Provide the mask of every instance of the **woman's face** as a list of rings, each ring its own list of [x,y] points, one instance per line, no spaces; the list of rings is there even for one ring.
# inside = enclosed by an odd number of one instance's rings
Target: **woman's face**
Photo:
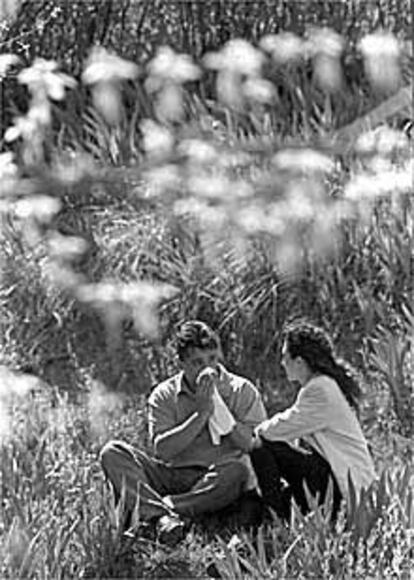
[[[299,374],[300,370],[299,366],[299,357],[295,358],[292,358],[289,352],[287,343],[285,342],[282,347],[281,355],[282,354],[281,360],[281,364],[285,371],[288,379],[291,382],[299,380]]]

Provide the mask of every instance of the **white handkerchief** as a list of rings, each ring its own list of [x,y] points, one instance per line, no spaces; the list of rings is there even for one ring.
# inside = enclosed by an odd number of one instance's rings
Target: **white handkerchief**
[[[219,445],[221,436],[225,435],[231,432],[235,425],[236,421],[223,400],[216,387],[215,388],[213,394],[214,411],[209,420],[209,429],[213,444],[215,445]]]

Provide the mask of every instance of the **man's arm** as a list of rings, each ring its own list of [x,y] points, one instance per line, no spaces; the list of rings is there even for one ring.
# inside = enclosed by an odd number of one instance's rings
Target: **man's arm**
[[[240,422],[236,422],[236,425],[228,436],[232,442],[234,446],[240,449],[245,452],[249,452],[251,450],[253,443],[253,427],[248,426]]]
[[[266,411],[259,392],[250,382],[246,382],[243,387],[239,395],[239,400],[234,413],[236,421],[236,425],[228,436],[234,446],[245,452],[249,452],[252,448],[254,440],[253,434],[255,427],[267,418]]]
[[[155,404],[150,402],[150,413],[152,420],[152,429],[154,451],[157,457],[165,461],[169,461],[188,447],[193,441],[204,427],[213,411],[212,391],[209,385],[200,385],[197,390],[196,395],[196,408],[193,414],[180,424],[168,426],[174,421],[168,420],[169,415],[173,409],[173,402],[168,399],[159,401]],[[161,429],[157,424],[161,424]],[[164,424],[167,428],[162,428]]]
[[[205,426],[210,414],[206,411],[195,411],[187,420],[173,428],[156,436],[154,440],[154,448],[156,456],[164,461],[168,461],[188,447]]]

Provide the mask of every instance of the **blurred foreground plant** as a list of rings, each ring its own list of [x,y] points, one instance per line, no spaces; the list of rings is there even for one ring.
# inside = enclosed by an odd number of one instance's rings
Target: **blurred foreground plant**
[[[161,48],[147,67],[146,91],[155,96],[154,119],[138,113],[133,122],[138,126],[131,149],[139,147],[141,163],[115,169],[105,162],[121,159],[122,127],[128,117],[123,100],[124,92],[135,82],[140,71],[137,66],[98,47],[91,52],[80,80],[91,87],[95,112],[88,117],[89,156],[77,141],[54,148],[52,99],[62,99],[66,86],[74,87],[74,81],[57,72],[56,64],[39,61],[19,74],[19,81],[28,83],[33,96],[25,122],[36,109],[43,111],[41,125],[35,125],[36,139],[26,132],[14,133],[16,157],[3,153],[2,209],[7,235],[22,241],[22,255],[36,262],[48,297],[60,291],[69,301],[68,311],[77,316],[74,304],[81,310],[93,306],[103,314],[109,336],[119,334],[131,321],[140,334],[152,340],[157,337],[157,313],[165,307],[164,312],[184,312],[179,303],[199,259],[214,278],[225,265],[233,264],[235,272],[249,269],[248,256],[260,245],[277,282],[300,280],[308,268],[314,275],[317,270],[331,264],[339,281],[331,286],[342,292],[352,276],[351,268],[343,285],[341,279],[341,257],[354,230],[365,233],[381,200],[389,200],[397,215],[412,191],[410,143],[400,130],[373,138],[371,133],[362,134],[350,156],[347,144],[355,134],[336,141],[333,134],[320,127],[313,133],[303,126],[303,131],[286,139],[269,130],[263,140],[230,132],[218,135],[190,122],[191,98],[183,84],[199,80],[203,71],[186,55],[176,53],[168,47]],[[304,37],[282,34],[262,38],[257,49],[242,39],[234,39],[219,51],[205,56],[204,67],[217,71],[217,91],[224,99],[224,115],[230,119],[236,114],[253,113],[260,125],[277,105],[277,86],[272,75],[286,65],[292,69],[308,61],[328,102],[341,75],[339,57],[343,40],[326,30],[313,29]],[[106,203],[112,209],[117,203],[134,209],[129,228],[135,232],[135,218],[143,224],[146,211],[161,217],[162,228],[153,230],[152,243],[160,239],[159,253],[168,240],[171,246],[166,267],[141,268],[139,258],[133,259],[133,234],[121,233],[126,244],[105,241],[108,235],[103,228]],[[359,300],[367,332],[372,330],[370,310],[356,279],[353,284],[352,304]],[[180,249],[181,238],[173,235],[184,223],[196,240],[191,257]],[[238,307],[231,304],[223,319],[230,323],[246,304],[254,304],[255,297],[244,296]],[[121,252],[105,271],[104,252],[110,253],[111,242]],[[405,268],[398,291],[407,292],[409,264],[403,256]],[[91,208],[95,223],[82,226],[82,208]],[[268,88],[273,98],[256,98],[250,89],[257,87],[262,97]],[[167,273],[172,274],[183,294],[175,292]],[[374,123],[386,121],[390,110],[386,110]],[[49,156],[42,156],[42,144],[48,142]],[[303,96],[311,109],[313,92]],[[357,240],[352,245],[353,261],[358,253]],[[381,259],[394,250],[383,246]],[[268,283],[265,275],[254,288],[260,293],[260,283]],[[10,265],[13,251],[9,243],[7,260]],[[272,297],[273,288],[264,288],[264,295]],[[354,325],[356,334],[361,327],[358,319]],[[245,288],[231,296],[235,299],[244,292]],[[104,223],[109,232],[118,228]],[[388,294],[394,300],[396,286]],[[107,341],[116,348],[117,339]],[[6,64],[16,62],[8,55]],[[390,66],[400,66],[395,58]],[[397,102],[405,109],[405,100]],[[74,223],[65,223],[69,215]]]

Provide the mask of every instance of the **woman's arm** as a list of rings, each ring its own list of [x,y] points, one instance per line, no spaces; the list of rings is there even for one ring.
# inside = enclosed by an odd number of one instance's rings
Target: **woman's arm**
[[[256,387],[247,380],[240,391],[236,404],[236,408],[233,412],[236,420],[236,425],[228,436],[231,440],[233,445],[245,452],[249,452],[252,448],[254,431],[255,427],[266,419],[266,411],[260,394]]]
[[[256,428],[255,433],[269,440],[292,440],[315,432],[323,429],[327,427],[329,419],[330,408],[329,401],[324,386],[316,378],[301,390],[295,403],[284,412],[278,413],[269,419],[263,422]]]

